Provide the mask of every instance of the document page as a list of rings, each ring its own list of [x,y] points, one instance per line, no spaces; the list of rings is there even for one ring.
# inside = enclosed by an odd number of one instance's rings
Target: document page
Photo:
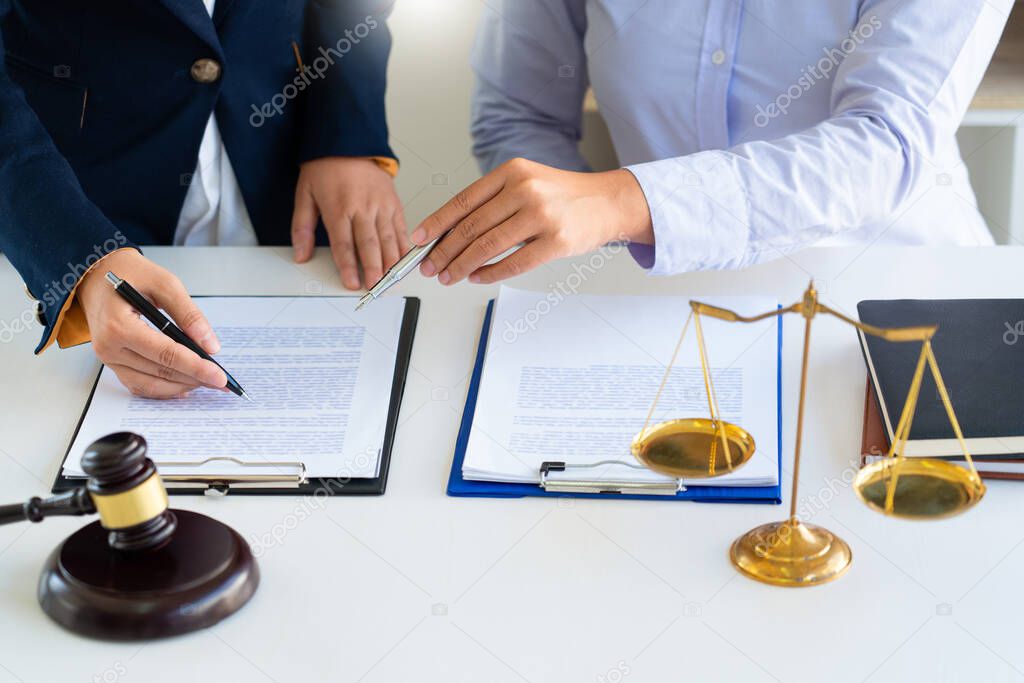
[[[146,437],[150,456],[162,473],[293,474],[296,468],[281,463],[303,463],[309,477],[374,478],[378,473],[405,303],[401,297],[385,297],[355,313],[355,297],[199,297],[195,300],[214,328],[223,348],[215,357],[251,396],[252,402],[228,393],[200,387],[181,399],[159,400],[134,397],[107,366],[103,368],[94,394],[64,466],[65,476],[82,476],[80,458],[93,440],[113,432],[132,431]]]
[[[612,461],[597,468],[575,469],[552,478],[640,481],[671,481],[668,477],[640,468],[630,451],[631,442],[641,429],[690,310],[687,296],[569,296],[502,288],[495,304],[475,411],[462,473],[471,480],[537,483],[542,461],[582,464]],[[746,429],[756,441],[755,455],[744,467],[721,477],[684,482],[688,484],[765,486],[778,484],[778,321],[773,318],[753,324],[730,323],[703,316],[702,320],[712,377],[722,418]],[[710,415],[692,322],[651,422]],[[776,309],[777,302],[766,297],[712,298],[700,299],[748,315]]]

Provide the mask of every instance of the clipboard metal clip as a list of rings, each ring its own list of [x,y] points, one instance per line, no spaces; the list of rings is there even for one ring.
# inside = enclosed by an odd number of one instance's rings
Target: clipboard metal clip
[[[200,461],[154,461],[159,473],[167,488],[204,488],[207,495],[218,496],[226,495],[231,489],[250,488],[297,488],[308,481],[305,463],[297,461],[271,461],[249,462],[232,457],[216,456]],[[251,469],[251,473],[242,474],[200,470],[208,469],[213,463],[226,463],[233,467],[240,467]],[[178,468],[185,470],[176,474],[173,470]]]
[[[613,466],[623,466],[646,471],[645,467],[615,460],[605,460],[587,464],[571,464],[559,461],[544,461],[540,467],[540,487],[548,492],[570,493],[656,495],[672,496],[687,490],[680,479],[665,481],[653,481],[643,482],[594,478],[573,479],[551,478],[550,474],[556,472],[566,472],[570,470],[591,470]]]

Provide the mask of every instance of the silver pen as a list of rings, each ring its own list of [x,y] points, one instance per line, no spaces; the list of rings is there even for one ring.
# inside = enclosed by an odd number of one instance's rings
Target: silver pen
[[[362,296],[355,307],[356,312],[371,301],[377,298],[411,272],[425,259],[436,244],[445,235],[440,235],[429,243],[411,248],[396,264],[389,269],[379,281],[369,288],[366,294]]]

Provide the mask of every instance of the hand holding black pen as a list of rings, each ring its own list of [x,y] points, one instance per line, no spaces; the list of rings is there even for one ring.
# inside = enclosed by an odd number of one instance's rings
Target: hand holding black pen
[[[107,254],[83,275],[67,302],[63,320],[59,321],[52,340],[65,347],[88,342],[97,359],[116,375],[117,379],[136,396],[162,399],[180,397],[201,386],[228,391],[226,374],[217,364],[204,359],[161,333],[113,288],[104,275],[110,270],[125,279],[155,307],[173,320],[178,328],[210,354],[217,354],[221,349],[216,333],[179,278],[173,273],[145,257],[136,248],[126,247]]]
[[[233,393],[248,400],[252,400],[249,396],[233,377],[203,349],[189,337],[158,309],[126,281],[118,277],[113,272],[107,271],[106,276],[107,280],[114,288],[117,293],[162,333],[175,342],[184,346],[200,357],[213,363],[223,371],[227,379],[226,387]]]

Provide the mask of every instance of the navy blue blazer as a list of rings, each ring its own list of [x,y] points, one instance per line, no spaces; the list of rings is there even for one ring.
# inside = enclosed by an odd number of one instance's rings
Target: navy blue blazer
[[[386,66],[391,39],[384,21],[393,0],[217,0],[212,20],[201,0],[0,0],[1,53],[0,78],[0,247],[22,276],[31,295],[40,301],[44,335],[37,352],[47,345],[60,311],[81,274],[101,256],[125,245],[171,244],[206,124],[213,111],[260,244],[290,245],[290,224],[299,163],[324,156],[395,156],[389,147],[384,105]]]

